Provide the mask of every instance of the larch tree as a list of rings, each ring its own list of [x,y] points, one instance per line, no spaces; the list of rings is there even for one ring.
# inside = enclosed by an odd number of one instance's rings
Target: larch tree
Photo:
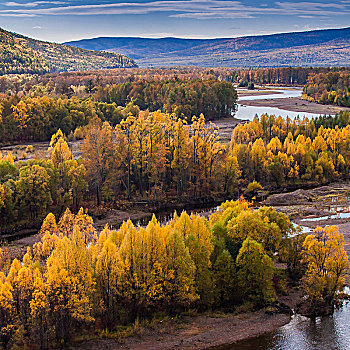
[[[275,295],[273,287],[272,279],[274,271],[272,260],[265,252],[261,244],[248,237],[243,243],[236,260],[238,285],[244,301],[246,299],[259,305],[263,305],[270,302],[274,299]]]
[[[307,265],[307,270],[303,280],[303,286],[307,294],[312,306],[317,306],[317,304],[324,303],[329,306],[333,306],[337,296],[337,292],[341,291],[345,284],[345,279],[349,265],[348,257],[344,248],[344,237],[339,231],[338,226],[329,226],[324,228],[317,227],[313,233],[307,236],[304,242],[302,251],[303,261]]]
[[[51,160],[56,168],[60,165],[59,164],[72,159],[72,155],[71,151],[70,151],[67,143],[64,139],[62,131],[59,129],[51,138],[49,150]]]

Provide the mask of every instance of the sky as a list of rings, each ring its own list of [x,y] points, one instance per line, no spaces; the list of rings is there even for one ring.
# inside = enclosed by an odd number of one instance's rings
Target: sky
[[[91,0],[22,0],[6,1],[0,0],[0,27],[4,29],[42,40],[60,42],[103,36],[136,36],[152,38],[167,37],[194,38],[228,38],[249,35],[259,35],[275,33],[320,29],[350,27],[350,0],[287,1],[255,0],[243,0],[239,1],[223,0],[175,0],[157,1],[147,0],[119,1],[107,0],[103,1]]]

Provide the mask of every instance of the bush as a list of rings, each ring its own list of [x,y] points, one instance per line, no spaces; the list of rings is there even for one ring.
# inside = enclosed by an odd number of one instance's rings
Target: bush
[[[33,146],[32,145],[28,145],[25,150],[26,153],[32,153],[33,151]]]

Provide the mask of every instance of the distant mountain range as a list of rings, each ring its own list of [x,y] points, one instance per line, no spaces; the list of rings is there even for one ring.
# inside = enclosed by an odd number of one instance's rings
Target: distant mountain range
[[[0,28],[0,74],[23,73],[43,73],[53,71],[78,71],[99,69],[127,67],[138,67],[133,60],[123,55],[111,52],[99,51],[92,51],[65,45],[41,41],[29,38],[15,33],[9,32]]]
[[[235,38],[207,39],[191,39],[165,38],[155,39],[131,37],[102,37],[69,42],[64,44],[91,50],[101,50],[121,53],[135,60],[139,65],[144,67],[190,65],[212,67],[217,66],[238,67],[253,67],[262,66],[266,67],[299,66],[350,66],[350,26],[349,28],[337,29],[318,30],[257,36],[251,36]]]

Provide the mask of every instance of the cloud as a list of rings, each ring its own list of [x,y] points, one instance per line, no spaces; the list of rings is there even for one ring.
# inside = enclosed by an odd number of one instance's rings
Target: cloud
[[[256,7],[245,4],[241,1],[221,0],[164,0],[166,1],[131,2],[117,3],[119,2],[103,4],[99,3],[95,4],[56,6],[37,7],[44,4],[49,5],[57,4],[62,5],[63,3],[59,1],[38,1],[21,4],[10,2],[6,3],[9,7],[22,6],[22,9],[1,10],[0,14],[17,14],[37,16],[44,15],[50,15],[54,16],[67,15],[85,16],[90,15],[138,15],[154,13],[166,13],[168,17],[179,18],[205,19],[236,18],[253,18],[262,15],[307,16],[325,16],[350,15],[350,5],[347,1],[326,3],[314,2],[276,2],[270,6]]]
[[[19,14],[13,13],[1,13],[0,11],[0,17],[23,17],[25,18],[36,17],[36,15],[31,14],[27,14],[17,13]]]
[[[14,7],[32,7],[37,5],[38,4],[32,3],[28,3],[22,4],[15,2],[7,2],[6,1],[5,6]]]
[[[44,5],[49,4],[54,5],[67,4],[67,2],[59,1],[37,1],[33,2],[23,3],[11,2],[7,2],[3,5],[10,7],[35,7],[39,5]]]
[[[36,29],[40,30],[43,28],[39,25],[35,25],[37,26],[33,26],[32,29]]]

